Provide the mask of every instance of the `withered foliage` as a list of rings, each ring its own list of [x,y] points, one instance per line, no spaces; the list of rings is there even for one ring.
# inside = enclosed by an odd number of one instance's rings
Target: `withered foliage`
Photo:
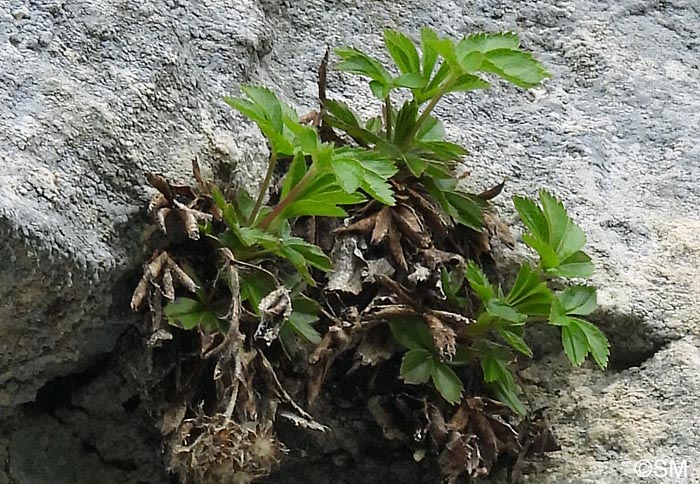
[[[345,225],[322,218],[300,218],[292,229],[295,234],[332,252],[336,269],[314,288],[307,287],[305,295],[321,305],[321,320],[314,326],[321,334],[320,341],[311,349],[299,341],[294,349],[280,344],[283,328],[292,313],[292,293],[281,284],[263,296],[255,309],[242,304],[241,271],[257,271],[275,281],[283,280],[288,266],[265,260],[254,267],[201,235],[200,223],[207,223],[207,234],[223,232],[222,213],[212,199],[212,184],[203,179],[196,159],[193,164],[196,187],[172,184],[162,176],[148,175],[148,181],[157,191],[147,208],[156,226],[169,237],[152,253],[130,304],[137,311],[148,301],[148,341],[152,375],[134,374],[151,395],[158,384],[162,390],[150,402],[152,413],[158,417],[169,457],[168,462],[184,484],[247,483],[269,474],[285,455],[285,445],[276,438],[275,425],[282,419],[308,431],[328,431],[299,402],[313,409],[330,380],[346,378],[363,371],[362,393],[357,397],[387,439],[399,442],[418,460],[437,466],[446,484],[469,483],[499,467],[508,467],[513,482],[520,480],[526,456],[558,449],[545,418],[541,414],[521,423],[507,406],[487,398],[482,375],[473,378],[456,405],[451,405],[429,386],[404,385],[395,377],[392,384],[379,384],[379,373],[395,367],[401,353],[388,328],[390,322],[407,318],[423,321],[441,360],[452,361],[457,357],[457,347],[472,344],[475,309],[469,296],[458,306],[444,294],[441,271],[461,272],[469,258],[488,263],[494,239],[509,247],[515,244],[507,226],[488,210],[487,202],[503,190],[502,183],[476,196],[485,205],[483,230],[479,231],[454,224],[418,180],[408,177],[399,182],[392,181],[396,205],[387,207],[374,201],[355,207]],[[207,307],[216,308],[214,323],[196,320],[189,331],[165,323],[164,304],[195,292]],[[323,123],[326,56],[319,77],[320,112],[311,113],[304,121],[318,129],[324,139],[340,143],[352,143]],[[468,361],[461,374],[464,380],[481,369]]]

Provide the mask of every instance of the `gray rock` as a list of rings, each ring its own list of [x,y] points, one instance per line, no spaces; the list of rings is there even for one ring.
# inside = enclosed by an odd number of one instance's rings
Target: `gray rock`
[[[163,172],[183,180],[189,179],[190,160],[197,154],[210,169],[244,160],[246,176],[240,178],[254,184],[259,177],[260,141],[246,128],[238,128],[237,118],[220,98],[233,91],[268,47],[270,32],[263,29],[264,15],[254,2],[187,3],[177,11],[159,2],[33,2],[31,14],[18,23],[11,17],[0,18],[0,123],[0,301],[0,406],[30,401],[38,387],[53,377],[78,370],[100,353],[108,352],[129,318],[125,316],[125,297],[131,283],[122,279],[142,261],[140,237],[146,221],[142,211],[149,192],[144,186],[145,171]]]
[[[614,369],[607,374],[587,369],[572,371],[545,334],[541,358],[531,368],[528,389],[533,402],[549,406],[565,451],[532,472],[531,482],[658,482],[634,474],[634,462],[649,458],[686,460],[697,469],[698,339],[700,328],[700,192],[696,186],[700,175],[700,99],[697,95],[700,60],[700,6],[693,0],[595,2],[587,0],[521,2],[489,0],[406,0],[402,2],[229,0],[209,1],[72,1],[36,0],[18,20],[19,2],[0,14],[0,154],[0,393],[0,407],[33,400],[36,390],[55,376],[81,370],[110,349],[129,317],[124,314],[133,271],[142,260],[140,238],[144,225],[144,172],[154,170],[187,180],[189,159],[197,153],[208,169],[229,173],[245,187],[258,183],[265,154],[259,134],[222,104],[221,95],[236,92],[239,83],[250,79],[273,88],[302,111],[315,107],[316,69],[327,45],[353,44],[378,53],[383,27],[399,28],[414,37],[423,23],[453,35],[482,30],[514,29],[554,74],[544,87],[526,92],[500,85],[489,92],[450,96],[437,110],[451,136],[473,152],[465,164],[472,175],[467,183],[480,190],[508,177],[505,195],[532,194],[541,186],[559,195],[589,235],[590,251],[597,262],[601,309],[595,318],[613,340]],[[329,94],[368,114],[377,108],[360,79],[332,72],[329,81]],[[11,452],[26,462],[28,436],[18,424],[9,444],[0,446],[0,462]],[[21,421],[55,429],[55,423],[34,414],[20,413]],[[500,262],[505,269],[529,254],[521,245]],[[43,471],[15,482],[58,482],[49,471]],[[507,196],[499,204],[506,220],[515,218]],[[95,474],[103,477],[90,482],[124,482],[118,474]]]

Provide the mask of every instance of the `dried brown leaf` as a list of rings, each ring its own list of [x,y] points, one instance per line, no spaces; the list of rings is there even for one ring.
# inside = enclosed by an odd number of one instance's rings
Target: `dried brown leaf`
[[[133,311],[138,311],[142,305],[143,301],[148,294],[149,282],[148,278],[144,275],[140,280],[132,296],[130,306]]]
[[[386,237],[387,247],[395,262],[404,270],[408,270],[408,264],[405,258],[401,241],[401,234],[394,226],[390,224],[388,233]]]
[[[398,226],[404,236],[408,238],[417,248],[424,249],[430,247],[431,243],[430,235],[426,233],[423,224],[420,219],[412,208],[405,205],[401,205],[392,211],[393,219]]]
[[[169,266],[175,279],[184,287],[190,292],[193,293],[197,292],[198,287],[192,278],[174,261],[168,257],[169,261],[170,261]]]
[[[377,212],[373,214],[347,226],[343,227],[336,228],[333,232],[337,235],[356,233],[357,234],[367,234],[371,232],[374,228],[377,216]]]
[[[389,232],[392,221],[392,210],[390,206],[385,206],[378,212],[372,233],[371,240],[371,245],[377,245],[383,241]]]
[[[166,207],[158,209],[155,213],[156,220],[159,228],[163,234],[167,234],[167,216],[171,213],[171,209]]]
[[[423,313],[422,318],[426,323],[429,329],[436,347],[441,356],[450,361],[456,352],[456,334],[454,330],[443,322],[441,319],[430,313]]]
[[[501,193],[503,189],[505,184],[505,180],[499,184],[479,194],[478,197],[486,201],[493,199]]]
[[[155,188],[161,193],[163,194],[167,201],[172,202],[174,198],[174,194],[170,185],[165,177],[150,173],[146,173],[146,178],[149,184]]]
[[[171,301],[175,299],[175,294],[173,282],[173,278],[171,270],[166,266],[163,271],[162,278],[162,283],[161,287],[163,294],[165,298]]]
[[[198,240],[200,236],[198,223],[196,218],[191,211],[185,210],[179,208],[175,210],[175,211],[182,221],[184,225],[187,234],[190,239],[194,240]]]
[[[158,211],[164,208],[169,206],[171,202],[170,202],[162,192],[157,192],[151,199],[148,206],[148,213],[152,215],[156,215]]]

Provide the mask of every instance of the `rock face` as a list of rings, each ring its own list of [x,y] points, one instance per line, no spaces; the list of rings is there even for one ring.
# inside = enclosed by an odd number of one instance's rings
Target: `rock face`
[[[438,110],[450,135],[470,149],[468,183],[481,189],[508,177],[507,196],[545,187],[560,195],[589,236],[589,250],[597,262],[601,309],[596,318],[613,342],[613,368],[605,374],[586,368],[573,371],[563,363],[556,345],[543,343],[538,360],[522,375],[534,404],[548,406],[565,451],[532,470],[531,482],[635,482],[641,478],[634,466],[641,459],[687,461],[690,483],[700,448],[697,414],[700,317],[700,190],[696,187],[700,176],[700,99],[697,94],[700,65],[700,6],[693,0],[596,2],[583,0],[551,2],[412,0],[398,2],[213,0],[206,2],[171,0],[9,1],[0,6],[0,227],[0,409],[35,400],[38,388],[58,376],[84,370],[109,351],[127,323],[126,303],[133,273],[142,259],[143,206],[148,194],[142,174],[155,170],[185,180],[190,159],[196,154],[207,168],[244,184],[257,183],[265,155],[259,135],[221,103],[221,95],[236,92],[239,83],[251,80],[268,85],[302,110],[315,107],[315,70],[327,45],[353,44],[378,52],[383,27],[398,28],[414,36],[423,23],[455,36],[472,31],[514,29],[554,74],[544,87],[526,93],[501,86],[487,92],[449,98]],[[0,448],[0,482],[55,483],[66,468],[87,469],[64,482],[139,482],[136,474],[115,473],[103,460],[113,446],[79,445],[66,433],[63,463],[32,474],[25,471],[35,448],[27,443],[28,420],[38,432],[71,433],[35,407],[8,412]],[[353,77],[330,73],[329,94],[360,109],[371,110],[364,87]],[[152,472],[155,454],[136,462],[143,482],[160,482]],[[522,247],[504,256],[504,266],[528,253]],[[500,201],[505,218],[514,213],[506,196]],[[85,417],[97,423],[105,416],[90,410]],[[668,482],[657,472],[644,482]],[[90,385],[76,391],[76,395],[90,395]]]
[[[110,351],[124,324],[124,301],[112,302],[123,292],[120,277],[138,265],[142,257],[139,239],[144,226],[144,171],[186,174],[192,157],[243,160],[236,143],[245,142],[245,136],[233,138],[232,115],[220,98],[247,77],[247,72],[268,49],[270,35],[263,32],[264,12],[253,2],[216,2],[205,6],[199,2],[69,2],[46,0],[24,5],[16,2],[5,3],[0,14],[0,160],[0,261],[0,405],[13,405],[32,400],[37,388],[50,379],[85,365],[96,355]],[[255,176],[255,163],[245,165]]]

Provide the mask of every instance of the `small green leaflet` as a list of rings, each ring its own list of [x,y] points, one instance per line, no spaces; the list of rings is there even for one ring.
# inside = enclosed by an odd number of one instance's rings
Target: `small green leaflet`
[[[321,342],[321,335],[313,328],[312,324],[319,320],[318,316],[294,311],[290,315],[286,323],[291,327],[294,332],[308,342],[315,345]]]
[[[412,349],[404,354],[400,370],[401,377],[407,384],[422,384],[427,383],[434,369],[434,362],[432,353],[424,349]]]
[[[176,325],[178,324],[185,329],[190,330],[200,326],[212,331],[218,330],[218,323],[219,319],[213,312],[209,310],[199,301],[194,299],[182,297],[179,297],[165,306],[164,312],[170,324]]]
[[[401,345],[410,350],[421,349],[432,351],[434,347],[433,338],[425,323],[419,318],[407,318],[405,319],[395,319],[390,321],[390,328],[393,336]]]
[[[516,383],[506,361],[498,357],[496,354],[489,351],[484,351],[480,359],[484,378],[487,385],[499,400],[506,404],[517,413],[521,415],[525,415],[525,408],[518,396],[520,389]]]
[[[463,385],[456,373],[446,364],[436,359],[430,351],[423,349],[413,349],[404,354],[400,370],[400,377],[408,384],[425,384],[430,378],[435,387],[445,400],[452,404],[456,404],[460,401],[463,390]]]

